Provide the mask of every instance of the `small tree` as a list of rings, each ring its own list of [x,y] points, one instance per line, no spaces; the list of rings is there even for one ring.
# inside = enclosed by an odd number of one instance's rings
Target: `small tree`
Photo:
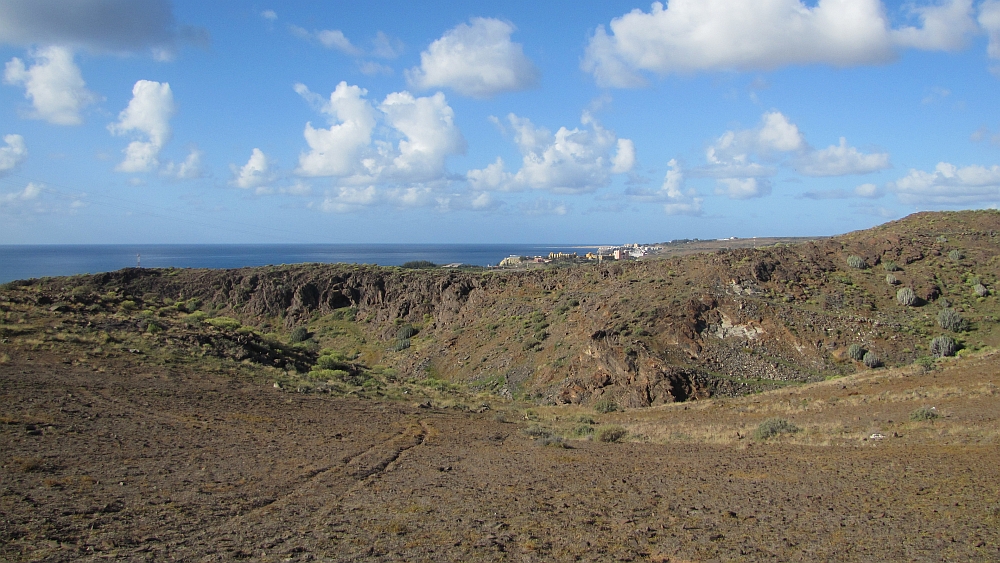
[[[954,356],[957,348],[956,342],[951,338],[947,336],[938,336],[933,339],[930,344],[930,351],[933,356],[938,357]]]
[[[915,305],[917,298],[915,292],[910,287],[905,287],[898,290],[896,296],[897,301],[902,305],[907,306],[911,306]]]

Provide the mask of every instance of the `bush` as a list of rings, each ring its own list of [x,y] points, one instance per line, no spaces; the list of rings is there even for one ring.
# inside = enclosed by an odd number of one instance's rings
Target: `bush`
[[[847,260],[848,265],[852,268],[859,269],[867,269],[868,265],[864,258],[856,255],[850,255]]]
[[[606,399],[601,399],[594,403],[594,408],[596,412],[603,413],[607,413],[617,411],[619,406],[615,401],[611,399],[605,398]]]
[[[948,256],[951,260],[955,261],[959,261],[960,260],[964,257],[962,253],[958,250],[953,250],[949,252]]]
[[[974,293],[979,297],[985,297],[989,294],[989,290],[981,283],[977,283],[973,288]]]
[[[307,328],[303,326],[301,326],[294,329],[291,333],[289,337],[289,343],[297,343],[302,342],[306,340],[311,336]]]
[[[896,296],[897,301],[902,305],[907,306],[912,306],[916,304],[917,300],[915,292],[910,287],[906,287],[898,290]]]
[[[409,261],[402,264],[402,268],[415,269],[423,269],[436,268],[437,264],[429,261],[423,260],[419,260],[415,261]]]
[[[541,439],[540,442],[542,446],[547,447],[552,447],[564,449],[569,449],[570,445],[560,436],[549,436]]]
[[[929,421],[939,417],[939,415],[934,407],[920,407],[910,413],[909,417],[911,421]]]
[[[887,274],[885,280],[887,284],[891,285],[895,285],[899,283],[898,280],[895,275],[891,274]]]
[[[880,367],[884,364],[882,360],[875,352],[869,351],[864,354],[862,361],[868,368],[873,369]]]
[[[609,426],[601,428],[597,435],[597,439],[602,442],[611,443],[616,443],[621,441],[626,437],[628,433],[626,429],[620,426],[614,425],[616,426]]]
[[[571,435],[579,437],[586,436],[594,434],[595,430],[593,426],[589,424],[580,424],[573,428]]]
[[[784,419],[768,419],[761,423],[755,431],[753,437],[758,440],[766,440],[781,434],[789,434],[798,432],[800,429],[793,424]]]
[[[408,339],[412,337],[418,333],[418,330],[411,325],[407,324],[399,328],[396,335],[397,339],[400,340]]]
[[[900,268],[896,262],[890,260],[882,262],[882,265],[885,271],[890,272],[900,271]]]
[[[217,328],[229,330],[235,330],[241,327],[241,323],[237,320],[233,318],[224,316],[210,318],[204,321]]]
[[[938,336],[931,341],[930,346],[930,351],[933,356],[938,357],[942,357],[953,356],[957,349],[957,344],[953,339],[947,336]]]
[[[941,328],[955,332],[963,332],[969,328],[969,323],[964,319],[954,310],[949,308],[945,308],[940,311],[937,316],[937,322]]]
[[[550,437],[552,435],[551,431],[537,424],[533,424],[522,432],[528,436],[534,438],[542,438],[542,439]]]
[[[851,344],[848,349],[848,356],[857,361],[862,361],[865,355],[866,351],[861,345],[857,344]]]
[[[346,362],[346,359],[343,354],[337,353],[321,354],[316,363],[316,368],[326,370],[345,370],[350,369],[350,364]]]

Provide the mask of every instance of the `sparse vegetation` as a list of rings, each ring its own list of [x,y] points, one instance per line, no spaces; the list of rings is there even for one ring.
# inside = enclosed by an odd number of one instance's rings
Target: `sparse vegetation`
[[[599,428],[601,429],[596,434],[598,441],[609,443],[616,443],[625,439],[628,434],[626,429],[617,425],[612,425]]]
[[[777,418],[773,418],[764,421],[758,426],[753,435],[755,439],[761,441],[770,439],[783,434],[791,434],[801,431],[798,427],[784,419]]]
[[[594,403],[594,410],[600,413],[607,413],[617,411],[619,407],[618,403],[612,399],[608,398],[600,399]]]
[[[401,268],[414,269],[425,269],[438,268],[437,264],[430,261],[424,260],[418,260],[414,261],[408,261],[402,264]]]
[[[955,261],[959,261],[964,257],[963,255],[959,250],[955,249],[956,250],[952,250],[948,253],[948,257],[952,260]]]
[[[896,262],[891,260],[887,260],[882,262],[883,269],[887,272],[895,272],[900,270],[900,268]]]
[[[298,343],[307,340],[310,336],[309,330],[304,326],[299,326],[292,331],[289,336],[289,343]]]

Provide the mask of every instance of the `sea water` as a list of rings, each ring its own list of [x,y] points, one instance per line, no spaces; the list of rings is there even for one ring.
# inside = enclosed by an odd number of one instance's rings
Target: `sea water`
[[[426,260],[440,265],[458,263],[479,266],[495,266],[506,256],[546,256],[551,252],[575,252],[582,255],[597,247],[590,245],[463,244],[320,244],[246,245],[224,244],[174,245],[0,245],[0,283],[22,279],[104,272],[137,266],[155,268],[234,268],[295,263],[352,263],[397,266],[410,261]]]

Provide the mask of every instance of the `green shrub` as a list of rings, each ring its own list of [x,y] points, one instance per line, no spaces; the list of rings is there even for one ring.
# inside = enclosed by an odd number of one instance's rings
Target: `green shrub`
[[[334,310],[330,315],[330,318],[334,320],[354,321],[356,317],[357,311],[357,307],[345,307]]]
[[[534,438],[547,438],[551,436],[552,432],[548,429],[542,426],[537,424],[533,424],[523,431],[527,436]]]
[[[900,270],[900,268],[896,262],[890,260],[882,262],[882,265],[885,271],[890,272],[895,272]]]
[[[895,285],[899,283],[898,280],[895,275],[891,274],[887,274],[885,280],[887,284],[891,285]]]
[[[207,314],[203,311],[196,311],[184,316],[182,320],[187,324],[192,325],[200,324],[207,318]]]
[[[847,261],[849,267],[857,269],[867,269],[868,265],[864,258],[856,255],[849,255]]]
[[[210,318],[205,320],[206,323],[217,328],[228,330],[235,330],[240,328],[241,324],[239,321],[233,318],[224,316]]]
[[[306,340],[311,336],[307,328],[303,326],[301,326],[294,329],[291,333],[289,337],[289,343],[295,343],[302,342]]]
[[[954,261],[958,261],[962,259],[964,257],[962,253],[960,251],[956,249],[949,252],[948,255],[949,258]]]
[[[548,436],[540,439],[540,444],[545,447],[552,447],[565,449],[569,449],[570,446],[563,437],[559,436]]]
[[[954,309],[946,308],[940,311],[937,316],[937,322],[941,328],[955,332],[962,332],[969,329],[969,323],[958,314]]]
[[[120,307],[123,312],[130,312],[137,309],[137,302],[130,300],[125,300],[120,303]]]
[[[917,300],[915,292],[910,287],[905,287],[897,290],[896,298],[899,304],[906,306],[912,306],[916,304]]]
[[[425,260],[417,260],[415,261],[409,261],[402,264],[402,268],[413,269],[423,269],[436,268],[438,264]]]
[[[316,368],[327,370],[343,370],[350,369],[350,365],[343,354],[339,353],[331,353],[327,354],[323,354],[317,359]]]
[[[604,398],[597,401],[594,405],[594,410],[600,413],[607,413],[616,411],[619,409],[619,405],[612,399],[608,398]]]
[[[603,427],[598,431],[596,436],[599,441],[609,443],[616,443],[622,441],[628,434],[627,430],[620,426],[615,425]]]
[[[789,434],[798,432],[800,429],[793,424],[784,419],[768,419],[761,423],[754,432],[754,438],[758,440],[766,440],[781,434]]]
[[[981,283],[977,283],[973,288],[975,295],[979,297],[985,297],[989,294],[989,290]]]
[[[571,433],[574,436],[580,437],[585,436],[592,435],[596,432],[593,426],[589,424],[581,424],[574,427]]]
[[[920,407],[910,413],[909,417],[911,421],[927,421],[935,419],[939,417],[938,413],[934,407]]]
[[[883,366],[883,361],[874,351],[869,351],[864,354],[862,361],[868,368],[873,369]]]
[[[850,345],[848,349],[848,356],[854,360],[858,361],[862,361],[865,355],[866,351],[861,345],[855,343]]]
[[[310,378],[321,380],[332,380],[346,382],[350,379],[350,374],[348,371],[340,369],[328,369],[322,368],[318,369],[314,368],[309,374]]]
[[[930,351],[933,356],[938,357],[942,357],[953,356],[957,349],[957,344],[953,339],[947,336],[938,336],[933,339],[930,344]]]

